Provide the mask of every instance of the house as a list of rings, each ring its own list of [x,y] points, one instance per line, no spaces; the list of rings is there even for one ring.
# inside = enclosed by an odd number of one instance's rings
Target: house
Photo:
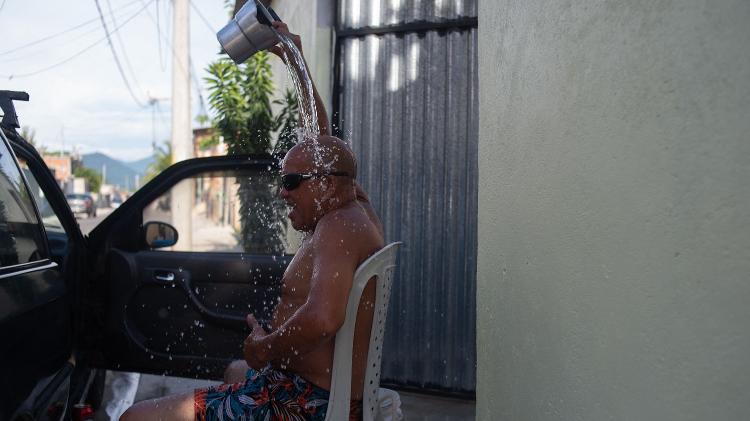
[[[72,158],[70,155],[54,154],[46,154],[42,156],[45,163],[53,173],[55,179],[61,187],[73,177],[72,162]]]

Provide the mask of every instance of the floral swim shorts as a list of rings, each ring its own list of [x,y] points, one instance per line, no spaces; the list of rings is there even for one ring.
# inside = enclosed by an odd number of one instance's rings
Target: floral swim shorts
[[[226,420],[267,421],[307,420],[312,421],[325,420],[328,403],[329,391],[313,384],[296,374],[274,369],[268,366],[259,371],[252,369],[248,369],[245,382],[233,384],[224,384],[204,389],[196,389],[194,396],[196,419],[200,421]],[[352,401],[350,412],[350,420],[360,420],[362,416],[362,401]]]

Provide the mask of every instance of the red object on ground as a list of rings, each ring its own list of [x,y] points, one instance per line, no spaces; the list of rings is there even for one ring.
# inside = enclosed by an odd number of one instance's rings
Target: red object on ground
[[[79,403],[74,405],[72,415],[72,421],[94,421],[94,410],[90,404],[83,403]]]

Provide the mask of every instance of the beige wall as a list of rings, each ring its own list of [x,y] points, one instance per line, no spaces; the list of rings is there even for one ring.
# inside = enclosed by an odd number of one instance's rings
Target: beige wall
[[[333,67],[332,56],[333,52],[332,33],[333,17],[335,9],[335,4],[333,0],[274,0],[271,5],[281,18],[289,25],[290,31],[301,36],[303,45],[303,51],[314,81],[324,102],[331,117],[331,94],[333,75]],[[279,99],[287,87],[293,89],[286,66],[278,59],[274,57],[271,62]]]
[[[750,1],[673,0],[580,2],[483,0],[480,4],[480,96],[477,419],[489,420],[741,420],[750,414]]]

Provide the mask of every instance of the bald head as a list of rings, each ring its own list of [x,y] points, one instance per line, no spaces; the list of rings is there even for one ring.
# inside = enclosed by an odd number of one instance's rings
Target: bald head
[[[356,160],[352,151],[348,144],[342,140],[333,136],[323,135],[314,140],[306,140],[299,143],[289,150],[284,161],[293,161],[304,164],[310,172],[319,172],[323,173],[340,172],[346,172],[352,179],[356,178],[357,172]]]

